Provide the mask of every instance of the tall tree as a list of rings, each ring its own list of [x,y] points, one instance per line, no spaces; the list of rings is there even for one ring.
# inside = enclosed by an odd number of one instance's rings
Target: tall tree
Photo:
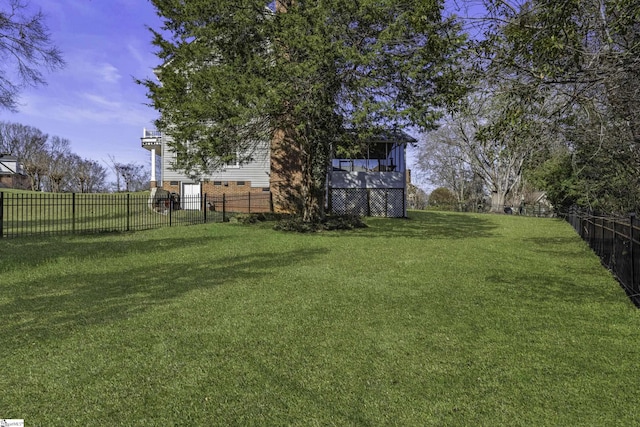
[[[477,52],[485,54],[478,58],[482,71],[492,79],[516,81],[533,93],[564,100],[549,119],[562,125],[557,127],[567,141],[568,163],[565,154],[559,154],[563,159],[549,159],[553,167],[547,170],[553,177],[558,171],[554,167],[570,165],[572,178],[563,181],[571,184],[572,193],[580,190],[581,194],[563,195],[560,200],[573,200],[585,206],[619,213],[640,208],[640,177],[640,78],[640,2],[636,0],[571,0],[559,2],[550,0],[484,0],[487,15],[476,22],[482,22]]]
[[[41,11],[29,12],[28,4],[22,0],[10,0],[0,3],[0,67],[0,108],[5,108],[13,111],[17,110],[19,93],[26,86],[35,86],[45,84],[43,70],[50,71],[61,69],[64,65],[61,53],[53,43],[44,21],[45,17]]]
[[[42,190],[42,181],[48,168],[49,157],[48,148],[48,135],[35,127],[4,121],[0,123],[0,152],[5,152],[16,156],[23,165],[24,169],[30,180],[32,190],[37,191]]]
[[[72,191],[83,193],[92,193],[106,191],[106,184],[107,170],[96,161],[82,158],[75,154],[71,154],[68,158],[71,171],[69,186]]]
[[[345,144],[347,130],[356,130],[363,138],[386,126],[414,125],[422,129],[431,129],[444,107],[463,93],[455,57],[464,41],[456,21],[442,17],[443,0],[369,0],[346,2],[338,0],[310,1],[280,0],[271,8],[266,0],[223,0],[215,2],[196,0],[184,4],[169,0],[152,0],[159,14],[165,19],[162,31],[154,31],[158,55],[165,62],[160,71],[161,83],[145,80],[151,102],[162,114],[156,125],[172,137],[177,168],[196,174],[219,167],[231,156],[246,152],[241,161],[249,159],[257,142],[272,142],[281,162],[283,180],[296,170],[300,178],[286,184],[299,190],[292,195],[305,221],[313,221],[322,214],[324,184],[331,151],[339,144]]]
[[[456,196],[458,205],[464,204],[472,186],[474,175],[468,153],[460,143],[461,137],[457,127],[453,121],[442,123],[440,128],[424,135],[418,149],[417,167],[429,183],[437,187],[444,187],[450,190]]]
[[[149,184],[148,180],[149,172],[143,165],[134,162],[124,163],[117,161],[115,157],[111,155],[109,155],[110,162],[107,164],[115,176],[116,180],[113,184],[116,192],[124,191],[129,192],[139,191],[148,189]]]
[[[46,173],[47,179],[47,185],[45,190],[52,192],[59,192],[63,191],[71,178],[71,172],[72,163],[70,160],[71,152],[69,139],[54,136],[49,140],[48,147],[48,165]]]

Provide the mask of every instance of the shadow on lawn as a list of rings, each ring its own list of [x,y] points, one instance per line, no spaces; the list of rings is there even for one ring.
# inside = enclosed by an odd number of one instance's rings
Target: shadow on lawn
[[[127,233],[104,233],[104,234],[72,236],[68,235],[57,238],[43,238],[39,236],[31,236],[5,240],[0,248],[0,272],[12,270],[18,266],[22,269],[36,266],[49,262],[54,262],[60,259],[84,260],[93,258],[99,260],[114,256],[126,258],[128,254],[139,253],[159,253],[168,249],[194,247],[210,244],[212,240],[219,241],[230,237],[222,236],[207,235],[187,238],[183,237],[175,237],[155,236],[148,233],[149,238],[127,240],[122,238]]]
[[[492,220],[490,215],[481,215],[419,211],[411,211],[407,218],[372,218],[367,221],[369,228],[363,230],[361,235],[368,235],[372,237],[399,237],[425,239],[460,239],[471,238],[494,237],[494,232],[497,228],[496,223]]]
[[[116,268],[94,272],[65,273],[63,278],[54,284],[43,283],[42,279],[22,281],[11,285],[3,291],[12,301],[1,306],[3,321],[0,325],[0,340],[4,351],[10,351],[39,342],[61,339],[87,326],[116,322],[141,313],[156,305],[165,303],[190,291],[232,284],[260,283],[259,278],[272,273],[276,267],[282,267],[306,261],[327,251],[323,249],[302,249],[275,253],[267,252],[222,257],[218,254],[210,254],[204,251],[197,258],[151,263],[147,265],[126,265],[126,261]],[[184,245],[197,244],[208,238],[168,239]],[[69,246],[61,250],[68,255],[77,251]],[[138,247],[138,241],[130,250]],[[118,246],[118,241],[110,244]]]
[[[533,248],[538,252],[542,252],[552,254],[563,257],[574,257],[581,258],[585,256],[585,253],[589,253],[591,251],[577,234],[573,236],[540,237],[532,237],[524,239],[523,240],[527,245]]]
[[[501,296],[518,301],[521,305],[538,307],[542,304],[556,305],[560,303],[581,304],[589,305],[598,302],[619,302],[622,296],[608,291],[617,289],[603,289],[611,283],[604,274],[601,282],[593,280],[592,272],[581,270],[577,268],[570,268],[566,273],[560,274],[533,270],[527,274],[523,274],[522,271],[510,271],[506,268],[494,268],[492,272],[485,277],[486,282],[502,289]]]

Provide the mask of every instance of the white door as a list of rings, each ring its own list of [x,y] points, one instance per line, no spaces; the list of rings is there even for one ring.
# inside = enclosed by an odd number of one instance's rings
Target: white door
[[[182,209],[191,210],[200,210],[200,184],[183,184],[183,191],[182,195],[181,200]]]

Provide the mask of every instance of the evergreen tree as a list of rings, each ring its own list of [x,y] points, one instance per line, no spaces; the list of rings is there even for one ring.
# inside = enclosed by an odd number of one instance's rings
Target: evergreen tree
[[[362,142],[345,136],[355,134],[362,140],[385,127],[413,125],[421,129],[432,129],[444,107],[464,94],[456,58],[465,40],[455,20],[443,17],[441,0],[365,0],[349,2],[334,0],[313,1],[281,0],[271,4],[263,0],[194,0],[187,2],[172,0],[152,0],[158,13],[164,20],[163,29],[154,31],[159,58],[165,63],[159,71],[161,83],[145,79],[149,98],[162,115],[157,124],[159,129],[172,136],[177,168],[196,175],[218,168],[238,153],[246,153],[238,160],[247,162],[259,141],[270,141],[283,165],[272,165],[272,172],[282,166],[282,177],[295,168],[300,177],[285,185],[293,191],[289,196],[305,221],[313,221],[322,215],[322,201],[326,172],[332,150],[339,145]]]

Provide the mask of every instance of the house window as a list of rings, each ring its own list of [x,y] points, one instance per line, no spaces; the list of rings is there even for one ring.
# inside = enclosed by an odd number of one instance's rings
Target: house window
[[[222,185],[222,181],[214,181],[213,184],[215,186],[220,186]]]
[[[180,183],[177,181],[170,181],[170,185],[177,185]]]
[[[245,185],[245,181],[237,181],[236,184],[238,186],[243,186]]]
[[[262,190],[264,192],[269,192],[270,190],[270,188],[268,187],[263,187]]]

